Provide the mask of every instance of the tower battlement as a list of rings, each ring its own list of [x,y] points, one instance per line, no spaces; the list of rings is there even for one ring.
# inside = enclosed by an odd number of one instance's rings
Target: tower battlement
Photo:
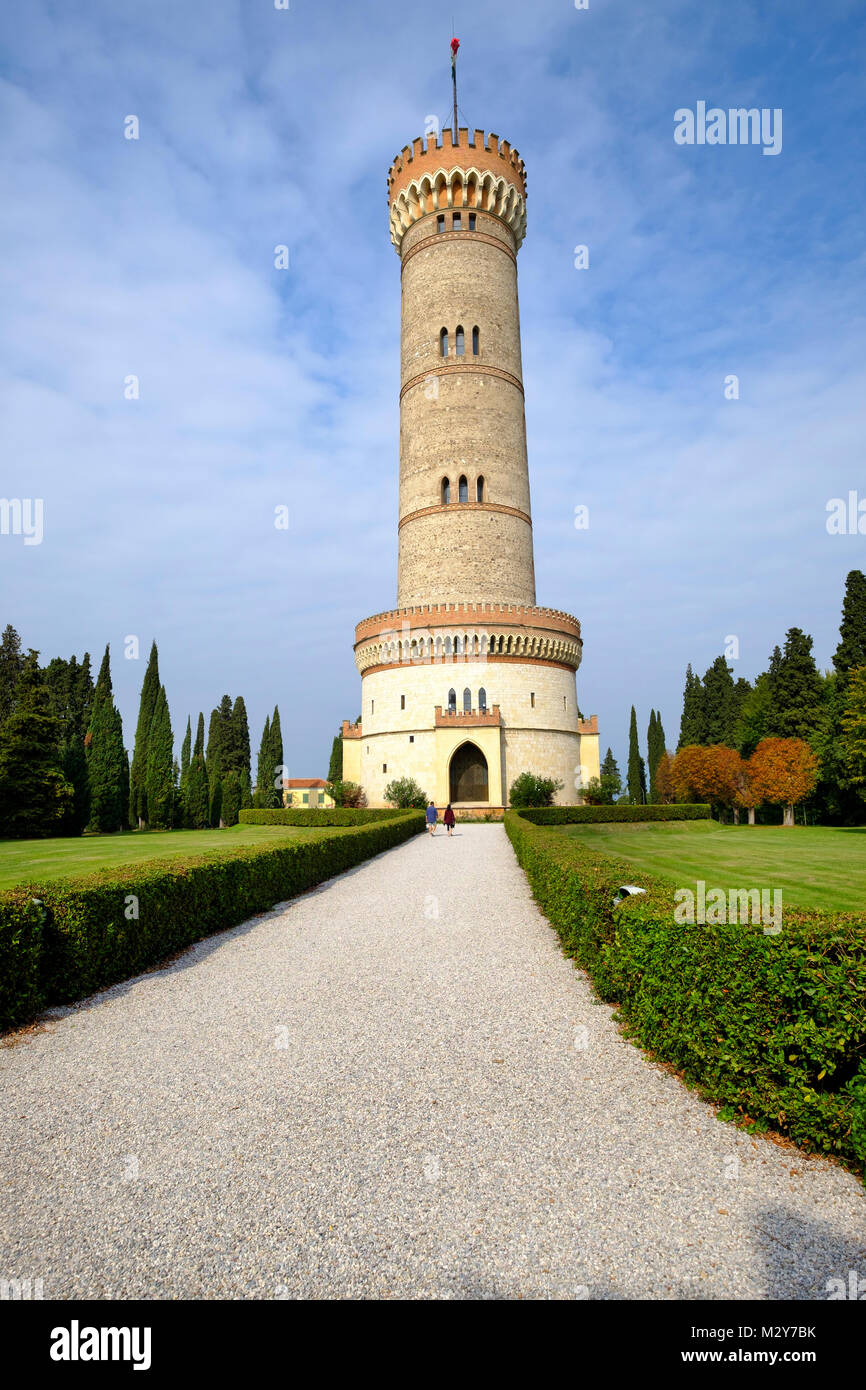
[[[448,152],[462,154],[465,158],[455,162],[506,173],[525,200],[527,193],[525,162],[509,142],[492,133],[460,127],[456,146],[451,127],[446,127],[438,137],[432,133],[426,137],[418,137],[394,157],[387,176],[388,201],[392,203],[395,192],[401,185],[401,174],[415,175],[443,162],[442,157]]]
[[[499,217],[509,225],[519,248],[525,234],[527,185],[524,161],[510,143],[495,134],[459,127],[456,145],[451,128],[444,129],[439,136],[418,137],[394,158],[386,178],[392,242],[399,253],[405,230],[422,216],[446,208],[480,210]]]

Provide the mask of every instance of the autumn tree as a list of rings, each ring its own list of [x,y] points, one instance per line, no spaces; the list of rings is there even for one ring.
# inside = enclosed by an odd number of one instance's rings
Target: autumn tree
[[[749,761],[749,773],[754,790],[760,800],[784,807],[783,825],[794,826],[794,806],[805,799],[815,787],[818,774],[818,759],[808,744],[800,738],[767,738],[760,743]]]
[[[670,771],[670,779],[678,800],[709,803],[711,807],[732,807],[736,800],[741,759],[735,750],[723,744],[705,746],[690,745],[680,750],[674,759]]]

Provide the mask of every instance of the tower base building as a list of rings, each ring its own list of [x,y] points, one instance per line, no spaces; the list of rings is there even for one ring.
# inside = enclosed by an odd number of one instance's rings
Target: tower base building
[[[412,777],[436,804],[482,809],[507,806],[509,788],[519,773],[528,772],[563,783],[555,799],[563,805],[580,801],[582,787],[600,774],[597,720],[580,718],[575,676],[583,652],[579,621],[565,612],[536,605],[531,510],[525,428],[516,263],[526,224],[525,165],[507,141],[463,129],[405,147],[387,176],[392,241],[401,259],[402,288],[399,549],[397,606],[356,625],[354,655],[362,681],[362,722],[343,725],[343,778],[363,786],[370,806],[385,806],[385,788],[397,778]]]

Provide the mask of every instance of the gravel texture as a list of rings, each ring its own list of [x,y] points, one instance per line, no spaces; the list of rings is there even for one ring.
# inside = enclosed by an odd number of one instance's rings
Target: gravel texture
[[[501,825],[476,825],[413,840],[250,922],[198,945],[171,964],[44,1018],[45,1026],[0,1049],[0,1278],[43,1278],[44,1298],[291,1298],[295,1297],[530,1298],[827,1298],[827,1279],[866,1271],[863,1185],[845,1170],[719,1123],[713,1110],[625,1041],[581,974],[561,955],[554,932],[537,911]]]

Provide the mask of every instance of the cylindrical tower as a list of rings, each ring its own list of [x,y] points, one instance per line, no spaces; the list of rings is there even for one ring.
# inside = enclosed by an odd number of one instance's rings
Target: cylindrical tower
[[[513,779],[525,770],[559,782],[559,802],[575,802],[587,780],[598,773],[598,723],[580,716],[574,682],[583,647],[578,619],[560,610],[536,606],[532,530],[524,409],[516,260],[526,227],[526,180],[523,162],[507,142],[461,128],[456,146],[449,129],[440,142],[416,140],[393,161],[387,180],[391,236],[401,261],[402,293],[398,606],[356,626],[355,660],[362,679],[362,719],[343,728],[343,778],[361,783],[372,806],[385,804],[390,782],[411,776],[434,801],[484,809],[506,804]]]
[[[440,147],[432,140],[424,152],[420,138],[394,160],[388,178],[391,237],[401,258],[402,296],[398,606],[466,599],[533,605],[536,601],[522,375],[516,257],[524,234],[526,185],[523,162],[506,142],[461,128],[456,148],[449,128]]]

